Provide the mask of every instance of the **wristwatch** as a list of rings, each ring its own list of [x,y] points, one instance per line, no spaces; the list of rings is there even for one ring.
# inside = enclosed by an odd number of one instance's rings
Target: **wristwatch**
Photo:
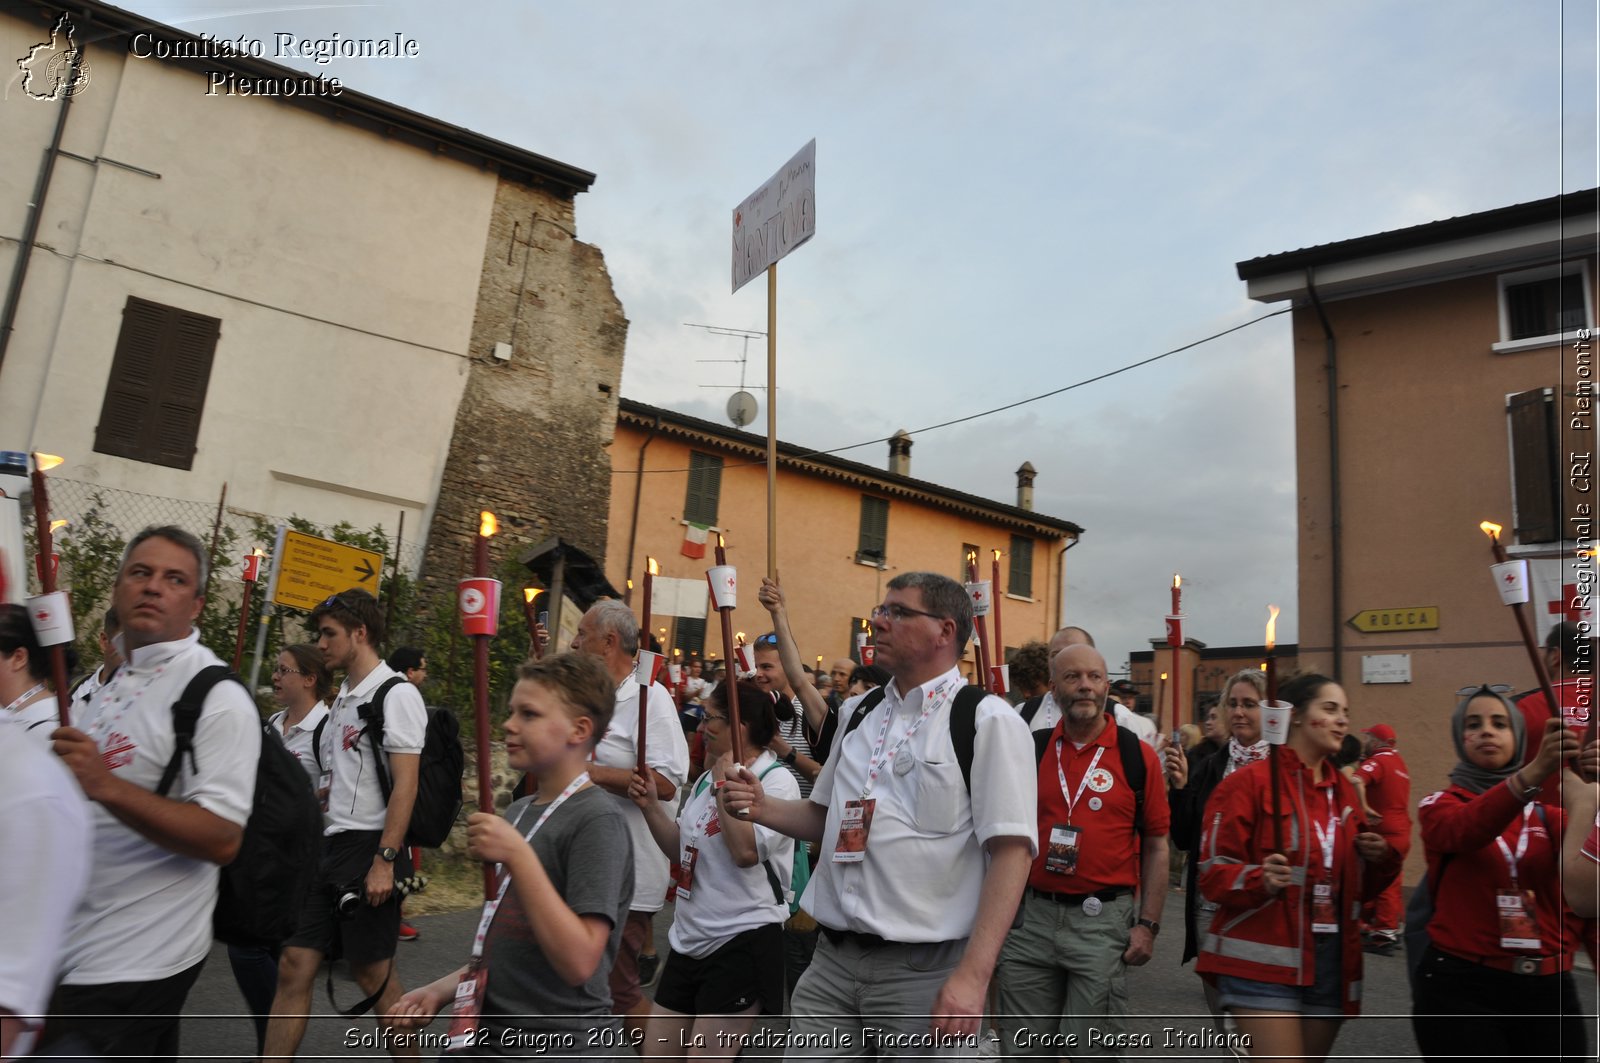
[[[1160,923],[1154,920],[1146,918],[1140,918],[1136,921],[1136,925],[1142,926],[1149,930],[1153,936],[1158,935],[1160,930]]]
[[[392,863],[396,860],[399,854],[398,850],[392,847],[384,847],[379,850],[378,854],[385,862]]]
[[[792,749],[781,758],[784,763],[790,766],[794,766],[797,761],[797,755],[795,751]]]

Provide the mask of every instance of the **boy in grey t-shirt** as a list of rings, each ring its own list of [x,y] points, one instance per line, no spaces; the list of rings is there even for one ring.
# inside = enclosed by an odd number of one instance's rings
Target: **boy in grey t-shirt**
[[[505,817],[480,811],[468,820],[468,852],[475,858],[500,864],[509,878],[485,908],[483,942],[468,965],[403,996],[388,1017],[397,1031],[426,1027],[453,1000],[452,1047],[467,1055],[555,1058],[633,1055],[619,1019],[612,1014],[608,980],[632,897],[632,853],[622,812],[587,781],[586,765],[595,743],[609,725],[615,689],[599,659],[569,652],[522,665],[511,698],[505,733],[508,764],[538,779],[535,795],[512,804]]]

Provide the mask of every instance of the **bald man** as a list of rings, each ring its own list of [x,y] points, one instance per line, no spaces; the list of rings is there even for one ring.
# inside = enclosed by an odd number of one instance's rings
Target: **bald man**
[[[1050,731],[1063,716],[1053,691],[1047,690],[1044,694],[1030,699],[1019,706],[1019,712],[1033,731]],[[1139,739],[1154,748],[1158,745],[1158,735],[1154,723],[1146,717],[1113,700],[1110,709],[1118,725],[1135,733]],[[1048,648],[1052,662],[1061,651],[1071,646],[1085,646],[1093,648],[1095,644],[1091,634],[1081,627],[1067,626],[1059,630],[1051,639]]]

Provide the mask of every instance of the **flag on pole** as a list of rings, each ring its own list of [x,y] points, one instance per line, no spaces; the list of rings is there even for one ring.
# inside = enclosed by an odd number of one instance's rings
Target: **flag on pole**
[[[704,558],[706,554],[706,548],[710,526],[708,525],[691,522],[687,524],[685,536],[681,549],[683,556],[696,559]]]

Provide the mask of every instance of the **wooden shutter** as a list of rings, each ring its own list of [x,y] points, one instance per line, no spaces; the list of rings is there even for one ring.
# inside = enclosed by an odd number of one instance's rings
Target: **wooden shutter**
[[[192,467],[221,320],[131,297],[123,310],[123,321],[97,427],[94,448],[97,452],[183,469]]]
[[[707,622],[705,617],[678,617],[675,624],[674,639],[674,648],[682,650],[685,657],[704,654]]]
[[[684,520],[711,526],[716,525],[720,498],[720,481],[723,463],[719,456],[695,452],[690,453],[690,469],[684,509]]]
[[[866,561],[882,565],[886,559],[887,522],[889,503],[884,499],[862,496],[861,514],[857,556],[857,561]]]
[[[1010,547],[1010,564],[1008,586],[1009,594],[1032,598],[1032,567],[1034,547],[1034,540],[1026,536],[1012,535]]]
[[[1515,515],[1515,538],[1518,543],[1540,543],[1560,539],[1560,470],[1558,460],[1558,441],[1553,389],[1545,388],[1512,395],[1507,399],[1507,414],[1511,433],[1513,498]]]

